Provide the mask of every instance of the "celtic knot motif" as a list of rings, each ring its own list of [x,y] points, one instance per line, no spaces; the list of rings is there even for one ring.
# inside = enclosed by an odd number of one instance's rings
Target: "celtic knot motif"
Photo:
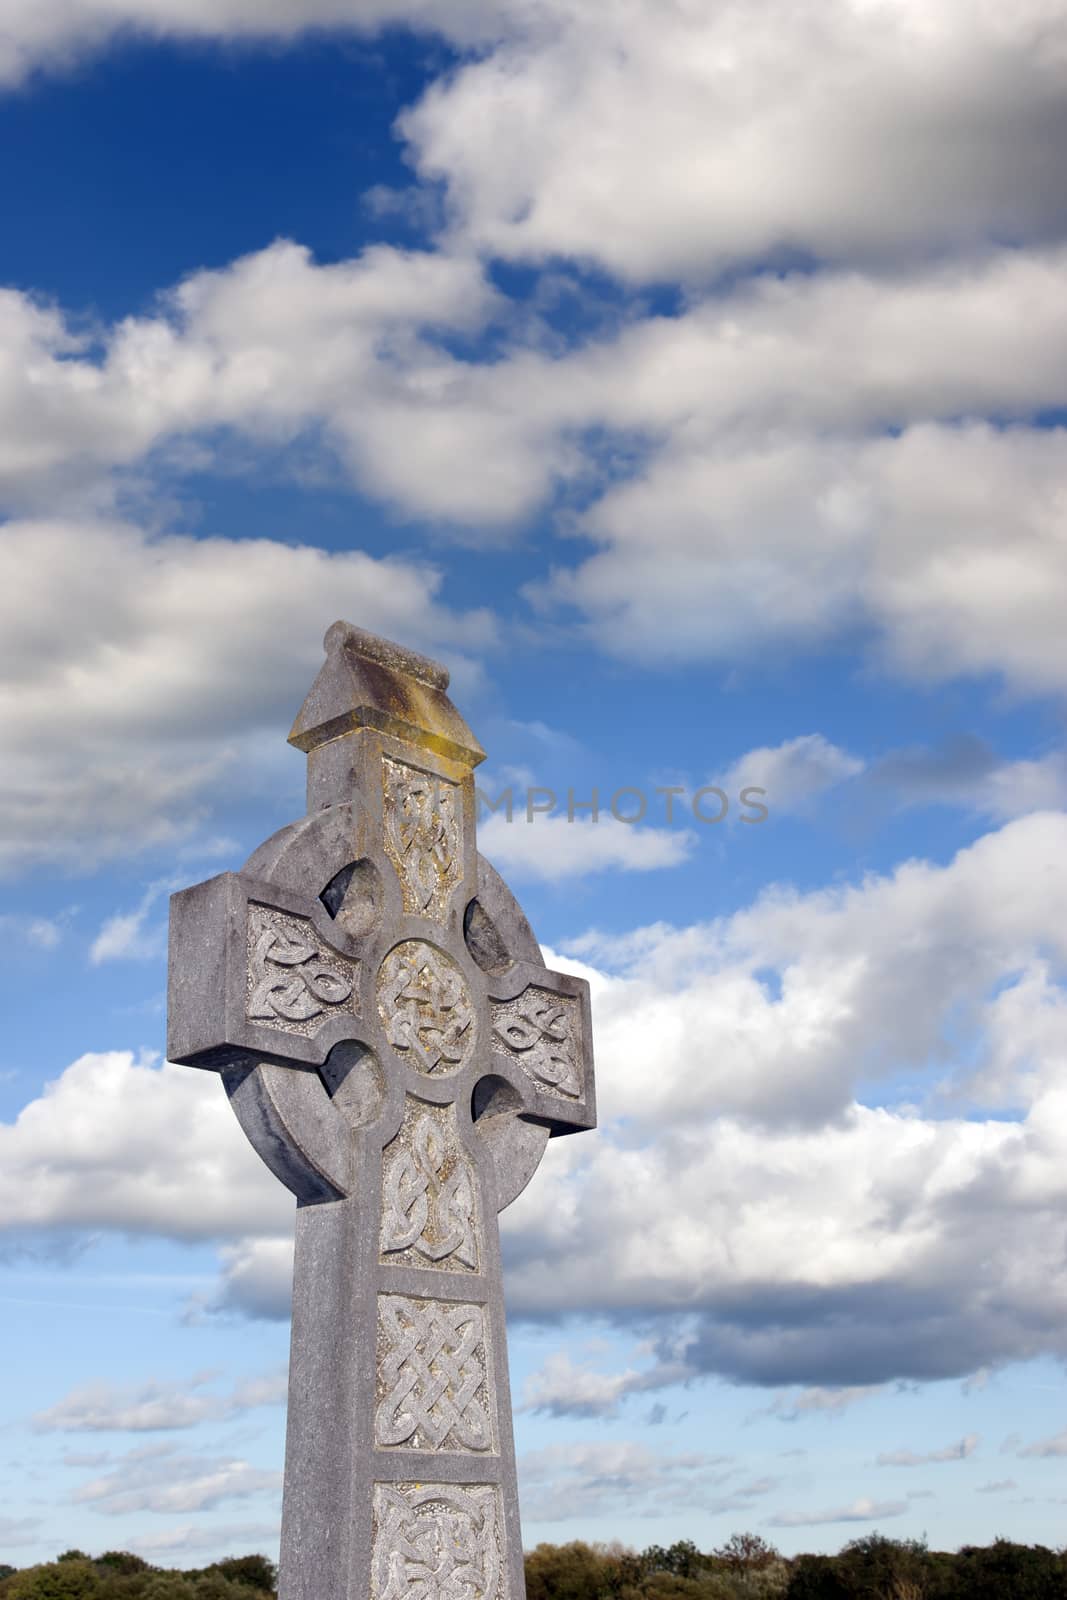
[[[457,811],[457,784],[384,756],[383,761],[384,804],[384,847],[398,874],[405,911],[441,918],[452,890],[462,877],[462,843]]]
[[[474,1041],[475,1021],[471,996],[462,974],[446,954],[421,940],[408,940],[394,947],[383,960],[378,977],[378,1004],[388,1041],[404,1060],[424,1074],[447,1074],[458,1070],[468,1058]]]
[[[513,1058],[531,1078],[563,1097],[578,1098],[581,1093],[581,1082],[577,1060],[576,1037],[578,1033],[577,1001],[531,985],[518,998],[504,1002],[492,1002],[492,1046]]]
[[[380,1244],[382,1258],[396,1262],[478,1270],[473,1168],[458,1145],[452,1107],[428,1107],[410,1099],[400,1132],[384,1153],[383,1194]]]
[[[266,1020],[285,1031],[310,1035],[320,1026],[315,1020],[328,1011],[357,1012],[355,985],[357,964],[323,948],[316,942],[310,920],[250,902],[248,908],[248,942],[247,1014],[250,1020]]]
[[[400,1484],[375,1485],[371,1594],[374,1600],[502,1600],[499,1489],[490,1485]]]
[[[481,1307],[384,1295],[379,1297],[379,1400],[375,1420],[375,1442],[380,1446],[402,1446],[419,1450],[442,1447],[480,1451],[491,1449],[493,1441],[487,1398],[489,1383]]]

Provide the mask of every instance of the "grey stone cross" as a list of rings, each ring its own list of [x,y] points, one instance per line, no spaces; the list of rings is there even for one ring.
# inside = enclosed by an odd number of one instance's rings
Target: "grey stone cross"
[[[530,1181],[550,1136],[592,1128],[595,1118],[588,989],[583,980],[547,970],[529,925],[504,882],[476,850],[474,768],[485,754],[447,696],[448,674],[435,663],[339,621],[326,634],[327,658],[289,737],[308,757],[308,815],[265,841],[238,873],[226,873],[174,895],[171,902],[168,1038],[169,1059],[219,1071],[237,1118],[260,1156],[298,1200],[279,1594],[282,1600],[520,1600],[524,1590],[496,1214]]]

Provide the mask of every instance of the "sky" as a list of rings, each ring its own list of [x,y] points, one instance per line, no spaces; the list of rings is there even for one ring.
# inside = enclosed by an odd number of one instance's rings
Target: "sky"
[[[337,616],[431,654],[451,668],[454,699],[488,750],[480,787],[515,804],[484,817],[481,847],[516,890],[550,959],[591,982],[601,1126],[550,1146],[535,1181],[502,1219],[524,1540],[718,1544],[747,1528],[792,1554],[877,1531],[946,1548],[1003,1537],[1059,1545],[1067,1496],[1067,747],[1067,180],[1067,5],[1047,0],[219,0],[6,0],[0,20],[0,592],[0,1289],[7,1355],[0,1372],[0,1559],[24,1567],[69,1547],[132,1549],[165,1566],[278,1547],[293,1202],[249,1148],[214,1077],[164,1062],[167,894],[241,863],[262,838],[303,812],[303,757],[284,742]]]

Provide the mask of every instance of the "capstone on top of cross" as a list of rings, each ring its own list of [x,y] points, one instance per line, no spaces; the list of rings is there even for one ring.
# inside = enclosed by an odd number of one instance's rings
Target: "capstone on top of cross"
[[[449,675],[445,667],[429,658],[343,621],[336,621],[327,631],[324,640],[327,658],[292,727],[288,741],[306,754],[361,727],[372,727],[471,768],[485,759],[485,751],[447,695]]]

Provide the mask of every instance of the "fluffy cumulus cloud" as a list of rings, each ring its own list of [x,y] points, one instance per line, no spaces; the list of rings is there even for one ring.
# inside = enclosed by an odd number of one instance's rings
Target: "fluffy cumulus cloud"
[[[480,829],[479,846],[499,870],[519,881],[539,880],[553,882],[604,870],[644,872],[678,865],[686,859],[696,842],[693,830],[660,828],[627,823],[609,815],[599,818],[595,825],[586,817],[525,815],[526,795],[520,791],[510,821],[502,811],[493,815]],[[620,814],[628,805],[636,811],[637,802],[632,794],[619,799]],[[499,801],[497,793],[489,798]]]
[[[432,566],[349,551],[337,553],[267,541],[150,537],[126,524],[34,519],[10,522],[0,532],[0,738],[6,755],[0,785],[0,871],[19,870],[42,860],[77,869],[160,843],[171,845],[206,821],[212,794],[241,759],[254,771],[276,758],[278,726],[288,726],[321,663],[323,623],[346,613],[375,629],[446,654],[471,686],[471,655],[494,641],[494,624],[486,612],[453,612],[438,598],[442,577]],[[101,931],[97,959],[132,950],[143,928],[135,919]],[[300,758],[294,753],[288,780],[297,792],[302,784]]]
[[[647,1372],[634,1370],[618,1373],[602,1373],[587,1365],[576,1365],[565,1351],[558,1351],[549,1356],[541,1368],[527,1378],[522,1395],[520,1410],[558,1417],[610,1417],[617,1414],[620,1402],[626,1396],[646,1389],[663,1387],[671,1379],[661,1362]],[[685,1378],[689,1370],[680,1362],[675,1375]]]
[[[762,790],[767,806],[778,814],[805,810],[830,789],[856,776],[864,770],[863,762],[818,734],[797,736],[775,747],[762,747],[750,750],[714,781],[729,796],[739,795],[746,787],[753,786]]]
[[[640,0],[593,10],[576,0],[553,0],[535,9],[514,0],[272,0],[12,0],[0,28],[0,81],[15,83],[38,65],[62,64],[130,29],[155,37],[290,38],[309,29],[372,30],[389,22],[432,31],[478,51],[458,71],[438,81],[402,121],[412,160],[423,178],[445,182],[453,233],[482,250],[516,259],[586,258],[628,279],[697,278],[726,263],[792,253],[875,260],[970,244],[988,235],[1038,240],[1062,232],[1067,216],[1058,169],[1066,135],[1064,17],[1056,0],[1022,0],[1008,8],[989,0],[890,0],[875,7],[848,0],[793,5],[777,0],[699,8],[679,0]]]
[[[175,440],[233,430],[273,452],[318,432],[369,491],[398,504],[410,514],[489,522],[515,516],[543,491],[553,447],[506,407],[491,411],[491,388],[467,381],[467,367],[433,340],[433,331],[468,332],[485,327],[501,304],[477,262],[469,257],[373,246],[356,259],[321,267],[297,244],[281,241],[218,271],[197,272],[162,297],[156,315],[128,318],[99,333],[100,352],[87,334],[74,335],[59,312],[11,289],[0,294],[0,324],[7,336],[0,379],[0,406],[5,436],[0,458],[0,497],[17,506],[101,494],[101,472],[131,465]]]
[[[956,1376],[1042,1352],[1062,1353],[1067,1299],[1057,1220],[1065,1202],[1067,1106],[1059,1069],[1067,1043],[1067,948],[1062,927],[1067,817],[1037,813],[983,837],[942,867],[915,860],[889,875],[806,894],[771,890],[731,917],[686,929],[652,926],[624,940],[586,939],[568,964],[593,979],[602,1129],[596,1140],[557,1140],[545,1156],[552,1208],[528,1191],[504,1216],[511,1309],[538,1317],[584,1312],[638,1324],[651,1339],[640,1368],[610,1375],[558,1362],[533,1377],[524,1403],[558,1413],[609,1415],[632,1394],[709,1373],[770,1385],[861,1393],[889,1380]],[[0,1213],[7,1228],[146,1231],[219,1243],[222,1279],[208,1307],[255,1316],[285,1316],[291,1268],[291,1203],[247,1146],[212,1076],[113,1054],[80,1059],[0,1133]],[[886,1106],[863,1103],[873,1085]]]
[[[731,290],[699,298],[677,317],[644,317],[562,353],[512,326],[503,361],[462,360],[437,341],[438,331],[475,333],[509,317],[509,307],[471,256],[377,246],[348,261],[319,266],[298,244],[281,241],[219,270],[195,273],[161,298],[157,312],[103,328],[93,345],[53,309],[11,289],[0,295],[5,350],[0,399],[5,426],[0,491],[12,504],[84,484],[89,471],[128,465],[174,437],[232,427],[275,447],[318,427],[364,485],[412,514],[490,522],[521,516],[544,498],[556,474],[578,461],[568,443],[592,427],[646,436],[671,475],[715,441],[744,457],[759,446],[780,479],[801,441],[814,433],[854,439],[867,430],[987,414],[1015,420],[1062,403],[1066,336],[1058,313],[1067,268],[1062,250],[1006,251],[888,276],[854,271],[741,278]],[[866,506],[841,484],[833,498],[831,524],[854,521]],[[590,531],[622,531],[624,498],[608,500]],[[826,477],[834,462],[811,462],[808,473]]]
[[[435,519],[468,536],[527,518],[563,484],[580,485],[587,507],[569,526],[591,545],[528,587],[534,605],[575,617],[604,648],[652,658],[737,657],[765,648],[809,648],[863,628],[894,670],[922,678],[997,672],[1030,689],[1064,686],[1059,620],[1067,602],[1061,504],[1067,457],[1064,429],[1033,425],[1064,400],[1066,255],[1060,247],[1004,250],[898,272],[851,270],[747,278],[670,316],[638,318],[560,352],[547,328],[519,319],[470,255],[371,248],[357,260],[319,267],[300,247],[282,242],[217,271],[195,274],[162,300],[159,311],[101,331],[100,348],[82,349],[62,316],[11,290],[4,297],[8,352],[0,390],[0,494],[17,510],[114,495],[113,472],[157,467],[183,442],[214,453],[236,434],[284,459],[284,447],[308,440],[330,452],[361,488],[407,515]],[[491,360],[457,356],[436,331],[486,332],[497,323],[499,349]],[[603,480],[593,440],[626,441],[627,471]],[[230,571],[257,566],[257,555],[235,548]],[[69,581],[93,589],[84,557]]]
[[[570,1306],[626,1318],[658,1306],[667,1319],[660,1349],[663,1383],[710,1370],[761,1383],[865,1387],[894,1378],[948,1376],[1061,1345],[1066,1292],[1054,1221],[1065,1195],[1060,1171],[1067,1116],[1058,1070],[1064,1047],[1064,946],[1058,915],[1067,824],[1062,816],[1035,816],[987,836],[943,868],[916,862],[860,885],[803,895],[768,892],[753,906],[718,924],[683,930],[653,928],[613,951],[588,941],[584,953],[616,971],[593,978],[604,1133],[591,1151],[565,1141],[548,1152],[559,1200],[548,1217],[526,1196],[505,1222],[511,1303],[527,1312]],[[858,1097],[874,1083],[892,1105],[873,1110]],[[609,1404],[630,1380],[622,1374],[592,1398]],[[1007,1119],[984,1120],[977,1106],[1015,1110]],[[550,1397],[561,1386],[556,1373],[540,1375]]]
[[[649,659],[742,658],[756,650],[779,651],[814,648],[858,627],[868,634],[884,663],[911,680],[1000,673],[1029,690],[1063,689],[1063,661],[1057,643],[1064,572],[1063,525],[1058,513],[1067,463],[1065,430],[1001,429],[982,422],[915,424],[898,435],[849,440],[807,432],[748,439],[676,437],[642,475],[609,491],[588,514],[587,529],[601,548],[576,568],[562,568],[532,593],[542,604],[576,607],[606,650],[621,641]]]
[[[136,1059],[128,1052],[83,1055],[20,1112],[13,1123],[0,1126],[0,1204],[7,1228],[31,1236],[44,1230],[113,1231],[126,1234],[160,1234],[189,1241],[238,1236],[284,1235],[291,1227],[292,1199],[259,1162],[239,1129],[217,1075]]]
[[[447,183],[457,233],[494,253],[515,258],[579,257],[633,280],[699,277],[728,263],[789,254],[894,260],[935,247],[960,247],[989,235],[1037,239],[1062,232],[1067,220],[1058,162],[1065,133],[1065,19],[1056,0],[1025,0],[1007,9],[990,0],[892,0],[874,7],[851,0],[763,0],[706,7],[675,0],[632,0],[605,10],[557,0],[531,14],[528,27],[434,87],[402,123],[421,173]]]
[[[134,28],[160,37],[289,38],[311,27],[370,31],[388,22],[435,30],[470,52],[406,111],[400,127],[418,178],[445,185],[448,228],[424,250],[372,246],[356,259],[323,265],[286,240],[164,291],[155,310],[94,329],[19,290],[0,293],[0,497],[18,513],[112,507],[120,490],[236,449],[306,466],[305,450],[323,453],[363,491],[403,515],[494,538],[565,494],[573,552],[528,589],[534,603],[575,621],[606,650],[668,661],[804,648],[866,635],[892,670],[923,679],[995,673],[1028,690],[1065,687],[1060,631],[1067,598],[1062,503],[1067,461],[1066,430],[1044,425],[1064,404],[1067,209],[1059,176],[1066,125],[1067,23],[1057,0],[893,0],[693,6],[680,0],[631,0],[604,10],[569,0],[446,0],[275,0],[14,0],[0,26],[0,77],[10,80]],[[638,300],[595,335],[561,331],[540,301],[517,308],[491,281],[489,257],[600,267],[627,284],[671,280],[686,287],[676,315],[649,315]],[[195,807],[206,773],[162,768],[149,756],[108,798],[116,814],[143,801],[158,831]],[[267,571],[284,569],[287,602],[312,555],[235,546],[225,564],[209,540],[203,560],[256,591]],[[85,537],[86,553],[65,552],[69,588],[94,601],[94,530],[59,531],[61,544]],[[103,620],[95,636],[101,654],[127,648]],[[406,638],[433,632],[394,606]],[[52,550],[57,530],[37,521],[32,538]],[[1035,769],[1031,785],[1050,793],[1057,774]],[[617,444],[618,465],[603,473],[603,440]],[[70,792],[65,813],[93,806],[93,796]]]

